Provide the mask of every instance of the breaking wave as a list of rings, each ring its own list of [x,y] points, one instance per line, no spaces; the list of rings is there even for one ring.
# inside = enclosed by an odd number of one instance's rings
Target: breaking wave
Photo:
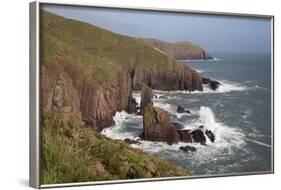
[[[178,160],[187,161],[192,163],[195,167],[199,167],[200,164],[206,164],[214,159],[221,160],[225,159],[233,154],[236,150],[243,150],[243,148],[246,144],[246,138],[242,131],[235,128],[230,127],[220,122],[216,121],[215,115],[210,108],[205,106],[201,106],[199,112],[196,113],[198,117],[191,125],[185,125],[186,129],[196,128],[200,125],[204,125],[204,129],[212,130],[215,135],[216,139],[214,143],[211,143],[207,137],[207,146],[201,145],[198,143],[186,143],[180,142],[176,144],[170,145],[164,142],[156,142],[141,140],[138,136],[143,130],[142,120],[142,116],[137,116],[133,114],[129,114],[123,111],[121,112],[117,112],[115,116],[114,115],[115,126],[105,129],[101,132],[108,137],[114,139],[119,139],[123,140],[127,138],[138,140],[142,143],[140,144],[132,144],[131,146],[159,156],[163,159]],[[185,155],[182,151],[178,150],[180,146],[184,146],[186,145],[190,145],[198,149],[197,151],[192,153],[186,158]],[[131,127],[134,126],[134,129]]]

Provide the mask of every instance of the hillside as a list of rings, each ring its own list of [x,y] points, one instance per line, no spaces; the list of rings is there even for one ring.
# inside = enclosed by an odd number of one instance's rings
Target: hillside
[[[199,46],[187,41],[182,41],[174,43],[171,43],[158,40],[154,39],[139,39],[140,41],[144,41],[148,44],[164,52],[170,56],[178,60],[183,60],[206,59],[213,59],[213,57],[209,55],[206,51]]]
[[[188,172],[171,164],[152,157],[140,151],[131,148],[122,142],[110,140],[98,133],[104,128],[114,125],[113,117],[117,111],[125,110],[130,113],[130,108],[134,106],[132,94],[133,90],[140,90],[143,82],[153,89],[166,90],[202,90],[202,76],[194,70],[170,57],[143,41],[130,37],[120,35],[89,24],[69,19],[46,12],[41,10],[40,35],[41,86],[40,93],[42,111],[43,147],[42,157],[43,161],[43,183],[59,183],[80,181],[117,179],[188,175]],[[125,168],[125,172],[120,170]]]
[[[179,176],[186,176],[191,174],[185,170],[166,161],[161,160],[142,151],[131,148],[124,141],[111,140],[100,134],[83,126],[77,126],[70,123],[65,123],[53,112],[45,112],[42,118],[43,129],[42,170],[42,184],[67,183],[103,180],[115,180],[158,177]]]

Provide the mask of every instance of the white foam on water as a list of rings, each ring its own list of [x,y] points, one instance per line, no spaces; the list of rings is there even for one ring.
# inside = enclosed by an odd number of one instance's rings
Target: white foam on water
[[[180,142],[176,144],[169,145],[164,142],[155,142],[143,140],[140,140],[137,134],[135,133],[128,132],[124,124],[127,122],[135,122],[142,130],[142,116],[137,116],[133,114],[129,114],[123,111],[121,112],[117,112],[114,117],[115,126],[104,129],[101,133],[110,138],[123,140],[127,138],[138,140],[142,143],[129,145],[134,148],[138,148],[150,153],[159,155],[163,159],[172,158],[179,159],[183,161],[186,160],[190,163],[195,167],[199,167],[203,164],[207,164],[216,161],[227,159],[233,155],[235,155],[235,150],[239,149],[243,152],[247,151],[244,147],[246,144],[246,138],[242,131],[238,129],[230,127],[220,122],[216,121],[215,115],[209,107],[203,106],[197,112],[198,118],[191,120],[189,125],[185,124],[186,128],[191,129],[195,129],[202,125],[204,126],[204,130],[208,129],[212,131],[215,135],[215,141],[213,144],[206,136],[207,142],[207,146],[196,143],[186,143]],[[180,150],[179,151],[180,146],[185,146],[187,145],[195,147],[197,151],[188,154]],[[210,173],[212,172],[210,169]]]
[[[176,106],[170,104],[160,100],[156,101],[154,101],[153,104],[153,106],[159,107],[171,113],[175,113],[176,107]]]
[[[237,83],[226,81],[219,81],[221,84],[215,91],[209,88],[208,85],[203,85],[203,94],[204,92],[207,93],[224,93],[236,91],[242,91],[247,89],[247,87],[240,85]]]
[[[200,122],[204,127],[206,129],[210,130],[214,133],[216,138],[215,143],[217,147],[221,148],[226,147],[224,148],[231,147],[240,147],[246,145],[245,140],[246,137],[242,130],[240,130],[236,128],[230,127],[222,123],[216,121],[215,116],[213,112],[210,108],[205,106],[201,106],[200,109],[199,118]]]
[[[103,129],[101,133],[106,136],[110,138],[115,139],[123,140],[126,138],[134,139],[137,138],[136,134],[132,132],[128,132],[125,128],[125,125],[124,125],[126,121],[134,121],[137,123],[143,122],[142,121],[142,116],[138,116],[134,114],[128,114],[127,112],[123,111],[119,112],[116,112],[115,116],[113,118],[114,122],[115,120],[115,124],[114,126]]]
[[[141,102],[141,92],[139,91],[133,91],[133,94],[132,95],[134,99],[135,99],[139,106]]]

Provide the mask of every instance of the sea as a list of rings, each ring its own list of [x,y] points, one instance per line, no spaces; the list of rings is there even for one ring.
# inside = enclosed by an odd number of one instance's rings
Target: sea
[[[114,139],[123,139],[127,138],[139,140],[142,144],[132,144],[131,146],[157,156],[162,159],[166,160],[190,170],[195,175],[221,175],[225,174],[232,175],[255,172],[260,173],[272,171],[272,153],[273,149],[272,138],[273,133],[271,95],[272,88],[271,75],[272,70],[271,61],[271,54],[235,53],[215,53],[216,58],[212,60],[186,60],[180,61],[201,73],[203,77],[215,80],[221,83],[220,87],[215,91],[205,86],[203,92],[197,91],[192,92],[184,91],[166,91],[152,90],[156,96],[153,100],[153,104],[164,109],[170,113],[172,120],[183,124],[185,129],[194,129],[202,125],[207,129],[212,130],[216,138],[214,143],[207,141],[207,145],[201,145],[197,143],[180,143],[169,145],[164,142],[156,142],[140,140],[138,136],[143,130],[143,121],[142,116],[138,116],[134,114],[129,114],[124,111],[116,113],[114,117],[115,125],[105,129],[101,132],[108,137]],[[198,151],[185,153],[178,147],[188,145],[195,147]],[[181,114],[176,112],[177,106],[182,106],[192,114],[185,113]],[[140,103],[141,92],[137,91],[133,93],[138,103]],[[158,98],[163,95],[166,98]]]

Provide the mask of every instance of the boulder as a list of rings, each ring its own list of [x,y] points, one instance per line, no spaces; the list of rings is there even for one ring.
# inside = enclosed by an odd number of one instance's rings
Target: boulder
[[[211,142],[214,142],[215,140],[215,136],[212,131],[208,130],[205,131],[206,136],[210,139]]]
[[[205,145],[206,143],[206,139],[204,134],[202,130],[198,129],[194,130],[191,132],[191,134],[193,142],[200,143],[200,144]]]
[[[219,87],[220,83],[216,81],[211,81],[209,85],[211,89],[215,91],[215,90]]]
[[[144,112],[145,107],[151,104],[152,106],[152,101],[153,95],[152,91],[150,87],[143,83],[142,85],[141,96],[141,106],[140,113],[143,114]]]
[[[195,147],[190,146],[186,145],[188,146],[180,146],[179,149],[183,151],[188,153],[189,152],[193,152],[197,151]]]
[[[177,108],[177,113],[192,113],[188,110],[185,110],[183,107],[179,106]]]
[[[215,91],[219,86],[220,85],[222,84],[217,81],[213,80],[212,80],[208,78],[202,78],[202,83],[204,84],[208,84],[211,89]]]
[[[209,84],[211,81],[211,79],[207,78],[202,78],[202,83],[205,84]]]
[[[185,109],[183,107],[179,106],[177,108],[177,113],[185,113]]]

